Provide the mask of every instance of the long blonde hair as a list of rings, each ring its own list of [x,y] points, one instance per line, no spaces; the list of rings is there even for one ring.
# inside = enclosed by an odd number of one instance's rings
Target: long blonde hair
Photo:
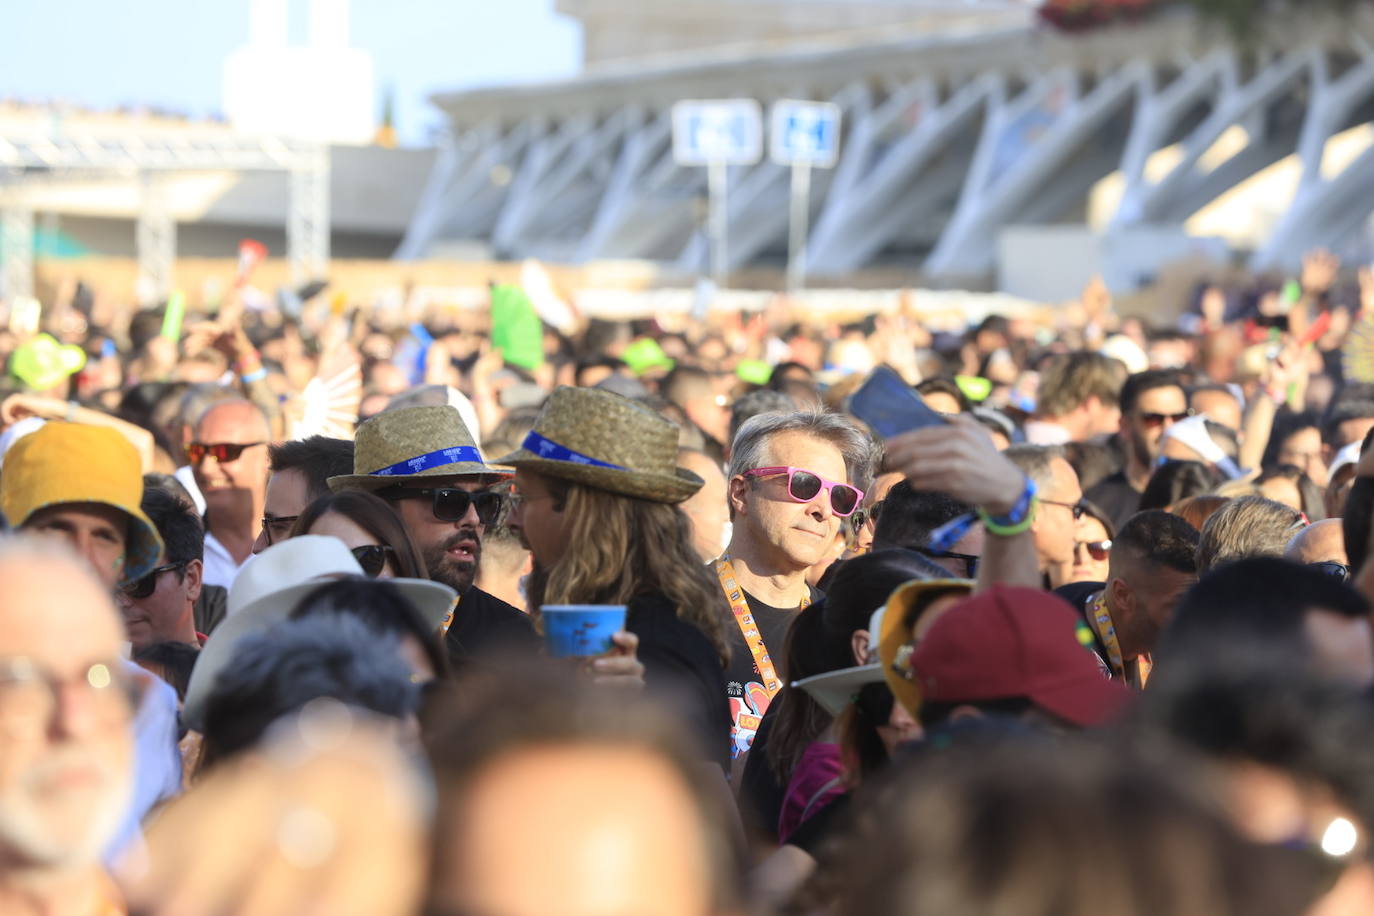
[[[560,559],[547,570],[537,563],[525,589],[531,611],[544,604],[594,603],[628,604],[634,598],[654,593],[662,593],[674,607],[678,617],[698,627],[717,650],[724,666],[730,660],[724,625],[729,612],[722,590],[693,549],[690,520],[677,506],[628,497],[545,476],[550,495],[565,518],[565,549]]]

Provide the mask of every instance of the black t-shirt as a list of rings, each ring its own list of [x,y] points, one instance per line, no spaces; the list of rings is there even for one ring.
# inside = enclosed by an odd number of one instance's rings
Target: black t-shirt
[[[733,758],[748,752],[770,700],[751,652],[733,615],[727,626],[732,660],[726,674],[726,692],[730,708],[731,728],[731,753]],[[762,638],[765,650],[775,669],[781,669],[787,631],[800,608],[778,608],[766,605],[744,592],[754,624]],[[812,588],[811,601],[817,600],[821,594]]]
[[[814,858],[819,858],[823,847],[827,841],[846,825],[851,805],[851,796],[848,792],[839,795],[800,824],[787,839],[787,845],[794,846],[806,852]]]
[[[730,711],[721,689],[724,677],[719,654],[701,630],[678,616],[672,604],[661,593],[636,597],[628,604],[626,627],[639,638],[638,658],[645,668],[646,690],[678,712],[680,720],[695,737],[703,757],[722,766],[728,774],[730,759],[729,737]]]
[[[767,758],[767,749],[773,726],[777,718],[777,709],[771,706],[763,716],[752,743],[752,748],[744,767],[738,794],[740,812],[747,829],[758,832],[775,843],[778,839],[777,831],[787,787],[778,781]]]
[[[1132,487],[1126,477],[1124,471],[1120,471],[1107,477],[1086,492],[1085,496],[1111,518],[1116,529],[1120,530],[1139,509],[1141,493]]]
[[[457,607],[454,618],[445,638],[446,649],[456,669],[472,660],[508,655],[529,656],[536,654],[540,646],[540,639],[531,620],[524,612],[474,586],[464,594]]]

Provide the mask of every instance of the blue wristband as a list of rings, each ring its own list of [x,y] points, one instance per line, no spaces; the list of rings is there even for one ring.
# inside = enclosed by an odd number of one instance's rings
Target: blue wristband
[[[240,376],[241,381],[245,384],[251,384],[266,378],[268,374],[266,368],[261,366],[252,372]]]
[[[1030,510],[1032,501],[1037,493],[1037,487],[1028,476],[1025,480],[1024,490],[1012,510],[1005,516],[988,516],[991,521],[1000,527],[1014,527],[1020,525],[1025,521]]]

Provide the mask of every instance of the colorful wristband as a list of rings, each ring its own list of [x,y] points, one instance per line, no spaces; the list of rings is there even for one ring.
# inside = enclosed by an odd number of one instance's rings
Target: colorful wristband
[[[1035,483],[1027,476],[1024,480],[1023,490],[1011,511],[1004,516],[991,516],[980,509],[979,514],[984,518],[985,522],[989,520],[994,524],[1000,527],[1014,527],[1022,523],[1031,511],[1032,503],[1038,493]]]
[[[260,366],[255,370],[240,376],[241,381],[245,384],[251,384],[262,380],[267,377],[267,371],[264,367]]]
[[[978,514],[987,532],[996,536],[1007,537],[1019,535],[1028,531],[1034,522],[1038,510],[1039,500],[1032,495],[1024,515],[1019,521],[1009,524],[1004,524],[1004,520],[1000,520],[990,516],[981,509],[977,510]]]

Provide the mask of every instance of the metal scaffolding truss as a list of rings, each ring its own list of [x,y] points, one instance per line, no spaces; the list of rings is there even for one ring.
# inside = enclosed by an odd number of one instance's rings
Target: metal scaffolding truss
[[[646,258],[692,271],[704,266],[704,170],[680,168],[673,162],[668,111],[677,98],[727,97],[830,99],[844,109],[844,134],[838,167],[818,176],[812,191],[813,231],[804,257],[812,275],[841,275],[878,263],[906,260],[940,283],[990,275],[1000,236],[1007,227],[1081,220],[1092,187],[1109,174],[1120,173],[1124,189],[1107,231],[1122,234],[1147,226],[1177,225],[1269,165],[1295,154],[1304,166],[1300,187],[1255,259],[1256,266],[1293,266],[1306,248],[1349,240],[1374,212],[1374,149],[1333,175],[1323,171],[1328,139],[1374,118],[1374,13],[1363,7],[1338,20],[1306,15],[1281,24],[1271,45],[1241,48],[1184,13],[1134,27],[1073,36],[1026,29],[906,39],[858,48],[788,50],[766,58],[722,59],[636,70],[604,71],[561,83],[465,93],[435,100],[451,115],[451,133],[398,257],[417,258],[444,242],[480,242],[500,256],[569,259]],[[784,170],[768,161],[730,171],[729,270],[778,259],[786,246],[788,186]]]
[[[0,296],[31,295],[33,287],[33,207],[29,190],[37,183],[73,175],[126,176],[137,179],[141,196],[136,231],[139,267],[138,296],[144,301],[156,301],[170,292],[176,251],[176,223],[167,183],[170,173],[196,171],[285,171],[291,176],[286,215],[288,254],[293,280],[301,282],[324,275],[329,259],[329,197],[330,153],[327,145],[269,137],[242,136],[227,129],[68,125],[54,119],[0,119],[0,209],[3,213],[0,255]]]

